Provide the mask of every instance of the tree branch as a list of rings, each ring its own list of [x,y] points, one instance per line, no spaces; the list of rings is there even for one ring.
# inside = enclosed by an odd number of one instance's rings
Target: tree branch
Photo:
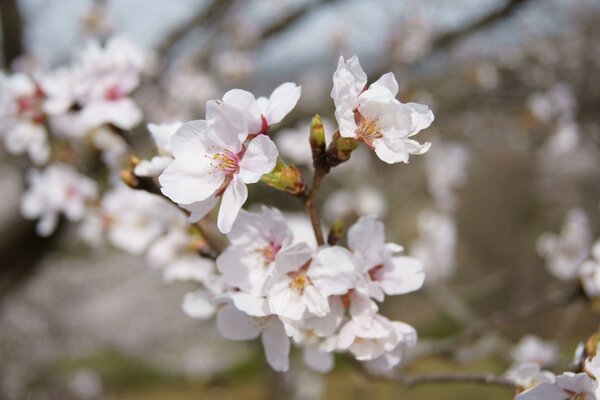
[[[568,304],[576,300],[586,298],[580,286],[576,286],[566,290],[563,288],[560,290],[550,292],[543,297],[534,301],[516,306],[507,310],[500,311],[493,314],[488,318],[478,322],[468,327],[464,331],[453,337],[438,343],[432,343],[430,350],[424,353],[431,354],[452,355],[460,345],[473,340],[488,332],[498,329],[509,323],[514,321],[531,317],[541,312],[557,307]]]
[[[205,23],[213,24],[224,16],[227,11],[233,4],[236,0],[213,0],[212,2],[203,8],[193,17],[185,23],[181,25],[168,35],[157,48],[157,52],[160,58],[164,58],[172,47],[185,37],[189,32]]]
[[[379,375],[369,371],[365,365],[351,358],[352,362],[366,379],[370,381],[393,382],[397,382],[408,388],[425,385],[434,384],[463,384],[468,383],[473,384],[504,387],[510,389],[516,389],[517,387],[513,381],[503,376],[499,376],[491,373],[461,373],[435,372],[415,375],[400,373],[396,373],[390,376]]]
[[[260,36],[260,40],[265,40],[283,31],[301,19],[316,8],[324,4],[333,3],[340,0],[323,0],[315,2],[309,2],[298,8],[292,12],[282,17],[265,28],[263,30]]]
[[[0,23],[2,31],[3,61],[7,69],[9,68],[12,62],[24,53],[23,44],[23,34],[22,30],[23,26],[21,15],[18,7],[17,0],[0,0],[0,15],[1,19]]]
[[[522,6],[531,0],[508,0],[505,5],[493,11],[482,18],[466,26],[459,30],[445,33],[438,36],[432,43],[432,51],[429,53],[443,50],[448,48],[458,41],[476,32],[489,27],[514,13]]]
[[[318,245],[321,246],[325,244],[320,218],[316,206],[316,201],[321,182],[324,177],[327,173],[323,168],[315,168],[312,184],[309,192],[304,201],[305,206],[309,215],[310,219],[316,239]]]

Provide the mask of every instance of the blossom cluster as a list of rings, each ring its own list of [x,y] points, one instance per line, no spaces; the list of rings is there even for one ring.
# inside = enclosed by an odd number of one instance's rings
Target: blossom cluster
[[[534,362],[522,364],[508,373],[508,377],[514,381],[520,391],[514,399],[519,400],[552,399],[572,399],[595,400],[600,398],[600,355],[596,347],[594,354],[585,358],[582,362],[583,367],[581,372],[572,372],[568,371],[558,375],[546,370],[542,370],[540,364]]]
[[[46,168],[30,171],[21,209],[26,218],[38,219],[38,234],[48,236],[56,229],[62,215],[79,225],[80,237],[92,246],[109,245],[131,254],[145,256],[149,266],[162,270],[167,281],[182,280],[197,282],[200,287],[184,297],[182,308],[189,316],[202,319],[216,316],[218,329],[227,338],[238,341],[261,337],[268,363],[277,371],[288,370],[291,342],[303,348],[305,364],[321,373],[333,368],[333,352],[348,353],[377,370],[388,370],[399,363],[405,350],[415,345],[418,336],[414,328],[404,322],[392,321],[379,312],[380,304],[388,297],[417,291],[425,280],[424,267],[417,258],[401,255],[402,246],[385,241],[385,225],[374,216],[362,216],[348,229],[344,246],[318,243],[302,234],[293,234],[294,218],[286,217],[281,211],[263,205],[256,213],[244,210],[249,186],[269,174],[273,187],[288,190],[278,179],[293,186],[295,196],[304,186],[299,170],[285,164],[271,135],[272,128],[294,109],[300,98],[301,87],[289,81],[275,88],[269,97],[260,97],[239,88],[228,91],[218,100],[207,100],[204,119],[187,122],[151,123],[147,126],[156,151],[147,158],[135,157],[127,165],[129,131],[143,120],[141,110],[130,96],[138,86],[148,57],[123,38],[112,38],[103,46],[93,41],[79,53],[72,65],[47,73],[16,74],[2,79],[12,90],[3,92],[8,114],[2,116],[2,134],[8,151],[16,155],[27,152],[33,162]],[[424,105],[400,102],[396,97],[399,86],[391,72],[369,85],[356,56],[346,60],[341,57],[333,77],[333,97],[338,133],[324,136],[319,146],[337,147],[336,139],[363,143],[386,163],[409,162],[409,156],[426,153],[431,144],[419,144],[412,137],[432,123],[434,114]],[[229,246],[217,252],[198,223],[218,205],[217,229],[228,238]],[[108,176],[82,174],[90,169],[82,160],[90,150],[104,161]],[[15,145],[12,136],[20,130],[29,130],[25,145]],[[277,166],[286,165],[291,175],[276,175]],[[383,207],[374,204],[359,209],[366,212]],[[139,190],[140,181],[156,189]]]
[[[580,208],[572,208],[566,215],[564,224],[559,234],[548,232],[543,233],[538,239],[537,248],[539,254],[546,259],[546,265],[549,272],[558,279],[566,281],[571,281],[579,279],[587,296],[593,299],[600,298],[600,239],[593,243],[591,231],[586,214]]]

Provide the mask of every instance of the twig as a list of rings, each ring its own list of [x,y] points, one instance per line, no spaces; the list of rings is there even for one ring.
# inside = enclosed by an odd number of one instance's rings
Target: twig
[[[320,186],[322,180],[327,173],[325,169],[320,168],[316,168],[314,174],[312,184],[310,190],[304,200],[304,204],[309,215],[318,246],[325,245],[319,214],[315,204]]]
[[[321,5],[329,3],[333,3],[340,0],[323,0],[316,2],[309,2],[290,13],[282,17],[270,25],[263,29],[260,36],[260,40],[263,41],[283,31],[301,19],[307,14]]]
[[[365,365],[355,360],[351,360],[365,378],[372,381],[395,382],[399,383],[408,388],[424,385],[435,384],[462,384],[467,383],[503,387],[511,389],[516,389],[515,383],[508,378],[490,373],[461,373],[435,372],[415,375],[400,373],[396,373],[389,376],[375,374],[367,369]]]
[[[212,2],[200,10],[196,15],[173,31],[169,34],[157,48],[157,53],[163,58],[173,46],[186,36],[189,32],[206,22],[214,23],[216,21],[220,20],[235,0],[213,0]]]
[[[448,355],[453,354],[460,345],[473,340],[479,337],[484,333],[495,330],[513,321],[527,318],[544,311],[567,304],[575,300],[584,298],[584,294],[580,286],[551,292],[540,299],[505,310],[493,314],[488,318],[472,325],[459,334],[453,337],[438,343],[432,343],[429,353]]]

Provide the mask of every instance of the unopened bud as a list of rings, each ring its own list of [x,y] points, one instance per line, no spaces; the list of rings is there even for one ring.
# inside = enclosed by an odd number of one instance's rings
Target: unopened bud
[[[585,347],[586,356],[591,357],[595,356],[597,352],[598,346],[600,343],[600,332],[596,332],[591,337],[590,336],[586,342]]]
[[[339,219],[337,219],[333,224],[330,229],[327,240],[327,243],[332,246],[336,245],[339,240],[342,236],[344,232],[345,226],[343,220]]]
[[[278,190],[284,191],[293,195],[299,195],[305,191],[305,186],[300,171],[293,165],[288,165],[278,159],[275,167],[273,171],[261,177],[261,181]]]
[[[358,147],[358,143],[355,139],[351,138],[343,137],[339,134],[339,131],[337,131],[332,138],[332,142],[328,149],[330,166],[333,167],[338,165],[348,160],[349,160],[351,153]]]
[[[324,128],[319,115],[317,113],[312,119],[310,125],[310,144],[314,154],[314,150],[319,150],[324,153],[325,149],[325,139]]]

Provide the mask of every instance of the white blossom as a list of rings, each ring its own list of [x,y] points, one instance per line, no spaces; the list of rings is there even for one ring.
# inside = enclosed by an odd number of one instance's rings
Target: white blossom
[[[273,274],[267,283],[267,297],[271,312],[282,317],[297,320],[302,318],[306,309],[315,316],[322,317],[330,312],[328,297],[332,295],[342,295],[354,286],[356,278],[355,264],[351,254],[342,247],[330,247],[321,249],[315,253],[305,244],[299,243],[281,251],[276,255]]]
[[[301,88],[294,83],[287,82],[282,84],[273,91],[269,98],[263,97],[256,98],[252,93],[239,89],[234,89],[227,92],[223,97],[224,102],[234,107],[241,113],[242,113],[248,124],[248,133],[251,137],[260,134],[268,134],[270,126],[280,122],[296,105],[301,95]]]
[[[360,65],[357,57],[353,56],[346,61],[341,56],[333,78],[334,85],[331,94],[336,108],[335,115],[338,123],[341,136],[354,138],[373,148],[380,159],[388,163],[408,162],[410,154],[424,154],[430,148],[430,143],[421,144],[410,138],[423,129],[427,128],[433,122],[434,116],[427,106],[415,103],[403,104],[395,98],[399,88],[393,73],[385,74],[367,88],[367,77]]]
[[[384,224],[373,216],[360,218],[348,231],[348,244],[349,248],[357,259],[360,271],[367,283],[366,293],[378,301],[383,301],[384,294],[393,295],[405,294],[419,289],[423,284],[425,277],[422,263],[416,258],[404,256],[395,256],[394,254],[404,250],[400,245],[393,243],[385,243]]]
[[[252,213],[241,210],[237,220],[228,236],[231,245],[217,258],[217,264],[223,282],[231,287],[250,293],[260,295],[264,294],[265,285],[272,272],[276,256],[281,249],[291,244],[292,235],[280,211],[263,206],[260,213]]]
[[[134,170],[135,175],[143,177],[157,177],[164,171],[173,158],[171,150],[171,146],[170,142],[172,137],[182,125],[181,121],[168,124],[148,124],[147,127],[153,139],[157,149],[157,155],[148,160],[141,160]]]
[[[41,171],[37,170],[30,170],[27,176],[28,188],[23,196],[21,204],[21,213],[28,219],[39,219],[36,229],[37,233],[42,236],[48,236],[54,232],[59,221],[60,213],[64,214],[69,221],[78,221],[82,219],[85,213],[88,203],[95,199],[97,195],[97,189],[95,184],[91,179],[80,174],[70,166],[63,164],[52,164]]]
[[[512,349],[511,353],[512,357],[516,363],[520,364],[535,363],[542,367],[546,367],[552,365],[557,359],[558,353],[558,349],[556,344],[552,342],[547,342],[534,335],[524,335],[517,345]]]
[[[448,278],[454,273],[455,267],[456,227],[453,218],[449,215],[442,212],[431,210],[422,210],[418,216],[417,225],[419,237],[410,244],[410,254],[423,262],[428,282],[434,282]]]
[[[208,101],[206,114],[207,120],[192,121],[183,125],[171,139],[171,146],[174,159],[160,176],[159,180],[163,194],[192,212],[191,220],[199,220],[214,206],[218,197],[222,198],[217,224],[221,232],[228,233],[236,219],[242,206],[245,202],[248,194],[246,184],[257,182],[263,174],[270,172],[274,167],[278,153],[274,143],[264,134],[252,139],[246,147],[244,143],[248,136],[247,124],[243,116],[234,107],[222,102]]]
[[[579,277],[582,283],[584,290],[588,297],[592,298],[596,298],[600,297],[600,240],[597,240],[592,247],[592,258],[586,261],[580,266],[579,273]]]
[[[44,102],[44,93],[38,84],[29,75],[19,73],[9,76],[0,73],[0,136],[7,151],[13,155],[27,154],[34,164],[41,165],[48,161],[50,150],[44,123],[46,116],[43,108]]]
[[[580,266],[587,258],[589,254],[589,248],[591,244],[591,237],[589,223],[586,215],[581,209],[573,208],[567,214],[562,228],[560,234],[547,232],[542,234],[537,241],[537,248],[538,254],[544,258],[546,262],[546,266],[551,274],[557,278],[563,280],[571,280],[576,278]]]

